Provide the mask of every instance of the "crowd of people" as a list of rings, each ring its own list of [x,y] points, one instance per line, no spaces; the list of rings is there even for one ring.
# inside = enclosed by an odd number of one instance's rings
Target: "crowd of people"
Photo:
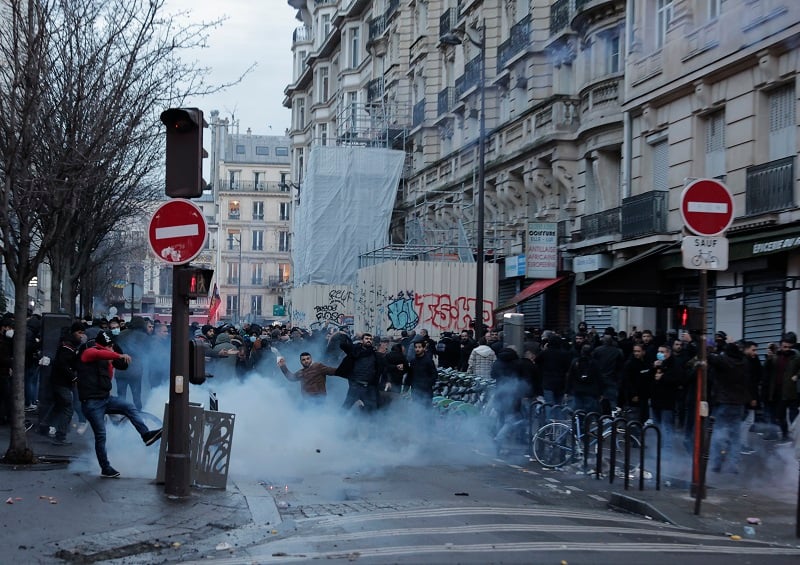
[[[337,326],[310,331],[279,325],[192,325],[189,336],[204,349],[207,371],[217,383],[241,380],[250,375],[298,382],[301,401],[311,406],[325,401],[327,376],[346,378],[348,389],[342,408],[369,413],[393,404],[405,391],[418,406],[430,407],[439,369],[451,369],[494,381],[494,404],[498,417],[496,441],[503,441],[529,401],[537,397],[549,404],[567,404],[574,410],[609,413],[620,406],[629,418],[659,425],[666,449],[673,449],[676,435],[681,431],[686,449],[693,448],[700,336],[674,332],[656,334],[648,330],[628,333],[607,327],[601,334],[583,323],[568,336],[552,331],[530,330],[521,346],[504,343],[502,328],[486,328],[478,342],[471,329],[443,333],[437,342],[422,328],[389,337],[347,332]],[[41,353],[41,318],[31,314],[27,325],[25,371],[25,411],[37,433],[51,437],[54,445],[69,445],[68,433],[73,429],[82,434],[91,425],[102,476],[119,477],[106,456],[104,414],[125,414],[148,446],[160,439],[161,430],[148,430],[141,417],[143,394],[165,384],[169,378],[170,331],[167,325],[144,317],[80,320],[63,329],[60,345],[52,360]],[[800,363],[796,334],[785,332],[779,344],[768,344],[762,359],[757,342],[733,340],[720,331],[707,345],[708,396],[716,422],[711,449],[712,471],[736,472],[740,455],[753,453],[750,431],[759,413],[767,425],[764,440],[790,441],[789,423],[797,418]],[[0,321],[0,424],[7,423],[10,415],[10,375],[12,368],[13,315],[5,314]],[[39,379],[40,368],[50,366],[48,383]]]

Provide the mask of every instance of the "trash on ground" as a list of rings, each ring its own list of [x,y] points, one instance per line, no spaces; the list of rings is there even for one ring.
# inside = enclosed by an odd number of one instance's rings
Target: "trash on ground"
[[[755,536],[756,532],[754,528],[751,526],[745,526],[743,529],[745,535],[750,536]]]
[[[216,545],[216,550],[220,551],[227,550],[232,548],[231,544],[227,542],[222,542]]]
[[[456,496],[469,496],[469,493],[467,492],[457,492],[453,494]]]
[[[13,497],[9,497],[5,502],[7,503],[5,504],[14,504],[14,500]]]
[[[741,536],[734,534],[729,536],[731,540],[735,541],[739,541],[742,539]]]
[[[182,546],[181,542],[176,541],[171,544],[171,546],[174,548],[178,548]]]
[[[281,500],[282,501],[278,501],[276,504],[278,508],[287,508],[289,507],[289,503],[285,501]]]
[[[760,518],[754,517],[748,517],[746,521],[749,524],[757,525],[761,525],[762,522],[761,522]]]

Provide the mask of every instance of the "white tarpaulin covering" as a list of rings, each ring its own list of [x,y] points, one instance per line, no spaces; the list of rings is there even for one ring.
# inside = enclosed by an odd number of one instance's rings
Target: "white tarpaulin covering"
[[[342,146],[331,147],[319,146],[312,148],[300,195],[300,203],[295,212],[293,252],[294,266],[294,284],[298,286],[309,284],[353,284],[356,278],[359,253],[388,245],[388,230],[405,156],[403,152],[389,149]]]

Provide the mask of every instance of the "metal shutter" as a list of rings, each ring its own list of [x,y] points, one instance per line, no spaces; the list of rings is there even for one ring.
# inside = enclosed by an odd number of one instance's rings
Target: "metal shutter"
[[[524,316],[524,325],[526,328],[535,327],[542,329],[554,329],[552,328],[544,328],[544,302],[545,294],[543,293],[528,300],[520,305],[520,309]]]
[[[583,320],[586,324],[588,328],[594,327],[598,334],[602,334],[605,328],[613,326],[612,321],[612,306],[584,305],[584,315]]]
[[[795,104],[796,104],[794,87],[790,85],[776,90],[769,95],[769,160],[775,160],[796,154],[795,141]]]
[[[668,141],[664,140],[652,145],[653,169],[653,190],[668,190],[669,186],[668,182],[669,162],[669,150]]]
[[[760,348],[763,352],[769,343],[779,343],[784,326],[785,293],[776,289],[784,286],[785,282],[783,274],[775,272],[745,274],[744,282],[744,295],[743,306],[744,314],[743,318],[744,328],[743,332],[745,340],[751,340],[759,344]]]

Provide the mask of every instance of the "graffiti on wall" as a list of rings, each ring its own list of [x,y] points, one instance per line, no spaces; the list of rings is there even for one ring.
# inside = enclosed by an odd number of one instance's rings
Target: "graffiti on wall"
[[[390,297],[386,309],[390,324],[387,330],[404,330],[408,331],[414,329],[417,325],[419,321],[419,316],[415,309],[413,291],[401,291],[397,293],[397,296]]]
[[[332,326],[340,328],[352,326],[353,320],[352,315],[347,313],[348,308],[347,303],[353,300],[354,295],[352,291],[348,289],[334,289],[329,291],[327,303],[313,306],[315,321],[311,323],[311,329],[315,329],[328,328]]]

